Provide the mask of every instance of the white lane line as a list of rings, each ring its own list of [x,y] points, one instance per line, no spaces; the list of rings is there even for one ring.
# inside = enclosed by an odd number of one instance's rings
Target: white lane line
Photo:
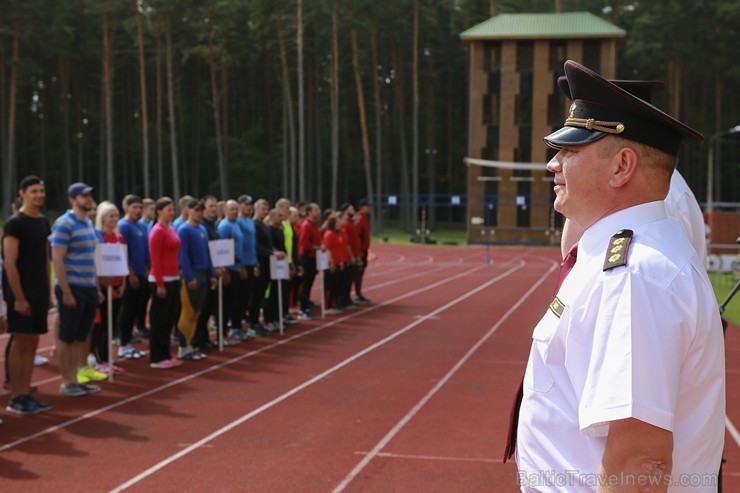
[[[248,352],[210,367],[182,377],[145,392],[130,397],[56,425],[0,446],[0,452],[4,451],[27,442],[68,427],[80,422],[94,417],[127,404],[160,392],[217,370],[234,363],[254,356],[291,342],[295,340],[320,331],[337,324],[435,288],[473,273],[486,267],[484,266],[477,266],[459,274],[412,291],[378,304],[367,307],[342,316],[316,327],[284,339],[279,340],[272,344]]]
[[[390,285],[394,285],[400,282],[435,273],[451,265],[456,266],[465,262],[461,256],[458,260],[449,264],[436,264],[433,270],[403,277],[403,278],[374,285],[365,289],[366,292],[381,288]],[[43,385],[57,381],[61,381],[61,376],[57,376],[34,382],[30,385],[39,387]],[[37,353],[46,350],[51,350],[56,346],[46,346],[44,347],[38,348]],[[0,397],[10,394],[5,390],[0,390]],[[4,357],[0,357],[0,363],[3,363],[5,359]],[[357,313],[365,313],[364,311]],[[315,286],[313,289],[317,289]]]
[[[552,260],[552,267],[512,306],[507,311],[470,349],[431,390],[398,422],[345,478],[332,492],[338,493],[344,490],[400,431],[455,374],[469,359],[498,329],[508,317],[512,314],[526,301],[533,291],[539,287],[560,264]]]
[[[730,417],[725,417],[726,428],[729,433],[735,441],[736,445],[740,448],[740,433],[729,418]]]
[[[459,457],[447,457],[435,456],[415,455],[399,454],[384,452],[380,452],[375,456],[378,457],[396,459],[405,459],[414,460],[433,461],[456,462],[496,463],[501,463],[500,459],[479,458]],[[367,455],[368,452],[359,451],[354,453],[357,455]]]
[[[199,441],[153,466],[110,491],[116,493],[127,489],[179,459],[265,411],[273,407],[369,353],[395,339],[432,317],[461,302],[525,266],[525,261],[520,261],[517,265],[474,289],[427,314],[427,316],[408,325],[349,357],[318,375],[267,403],[205,437]]]

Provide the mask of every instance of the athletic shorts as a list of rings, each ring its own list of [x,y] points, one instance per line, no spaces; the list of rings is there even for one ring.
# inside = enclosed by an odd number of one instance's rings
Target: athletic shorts
[[[31,309],[30,315],[26,316],[22,315],[15,311],[14,304],[14,299],[10,297],[7,306],[8,332],[12,334],[24,334],[29,335],[40,334],[44,334],[48,332],[48,325],[49,293],[47,291],[36,293],[25,293]]]
[[[75,299],[76,303],[75,308],[70,309],[63,304],[63,294],[60,286],[56,286],[55,291],[58,303],[58,308],[60,320],[60,324],[59,339],[66,343],[70,343],[84,341],[89,333],[92,327],[99,304],[98,293],[97,288],[91,287],[86,287],[70,286],[71,291]]]

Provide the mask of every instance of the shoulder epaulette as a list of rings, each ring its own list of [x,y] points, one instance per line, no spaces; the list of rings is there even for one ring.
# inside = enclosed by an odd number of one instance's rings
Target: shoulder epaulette
[[[629,248],[633,235],[633,230],[624,229],[617,232],[611,239],[606,252],[606,256],[603,268],[603,272],[617,267],[627,265],[627,256]]]

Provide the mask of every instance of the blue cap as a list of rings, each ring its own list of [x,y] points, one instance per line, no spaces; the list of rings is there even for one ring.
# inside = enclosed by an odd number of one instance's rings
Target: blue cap
[[[93,192],[94,188],[82,182],[76,182],[68,187],[68,198],[72,199],[79,195],[84,195]]]

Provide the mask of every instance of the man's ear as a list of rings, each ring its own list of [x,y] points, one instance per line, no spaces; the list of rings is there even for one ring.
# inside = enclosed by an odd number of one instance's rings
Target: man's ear
[[[637,152],[630,147],[623,147],[613,156],[613,174],[610,180],[610,185],[615,188],[620,188],[626,185],[633,177],[637,169],[638,157]]]

